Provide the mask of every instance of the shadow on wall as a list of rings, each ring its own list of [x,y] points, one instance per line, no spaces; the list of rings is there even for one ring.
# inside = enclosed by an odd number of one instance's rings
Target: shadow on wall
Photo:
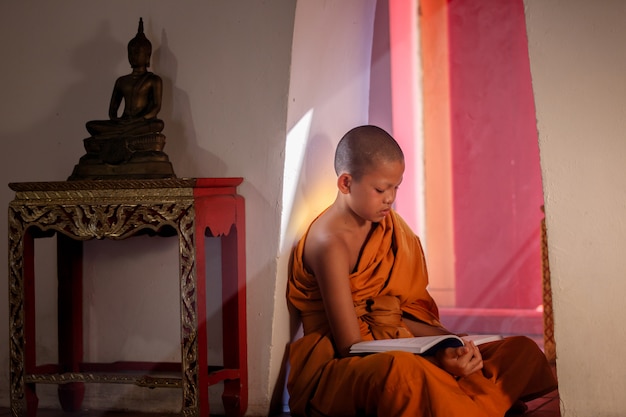
[[[174,167],[175,172],[178,177],[188,177],[197,176],[199,172],[209,171],[215,177],[224,176],[228,170],[226,164],[214,154],[199,146],[192,114],[189,96],[186,92],[176,86],[178,71],[178,60],[170,48],[166,31],[163,29],[161,35],[161,44],[152,57],[156,67],[161,71],[164,84],[163,93],[163,104],[161,112],[162,117],[166,122],[164,133],[167,137],[166,151],[169,155]],[[198,166],[198,161],[202,161],[202,166]]]

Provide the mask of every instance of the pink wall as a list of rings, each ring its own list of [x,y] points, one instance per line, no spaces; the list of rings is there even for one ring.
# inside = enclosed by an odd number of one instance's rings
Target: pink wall
[[[483,0],[476,2],[453,1],[448,3],[452,185],[455,246],[456,306],[462,307],[513,308],[532,309],[541,304],[540,208],[543,202],[534,102],[530,74],[523,0]]]
[[[389,0],[389,31],[392,117],[392,130],[395,138],[401,146],[405,155],[406,164],[403,183],[396,199],[396,208],[410,227],[418,234],[423,234],[421,221],[423,217],[421,199],[423,192],[423,174],[422,167],[423,155],[419,140],[420,132],[420,117],[418,85],[421,79],[415,75],[419,73],[418,49],[416,33],[417,24],[417,0]]]
[[[393,132],[404,148],[409,150],[409,162],[418,143],[419,132],[413,132],[414,112],[423,114],[426,230],[414,229],[425,240],[431,280],[430,289],[442,309],[442,316],[458,324],[490,323],[489,327],[519,319],[525,322],[524,329],[541,332],[541,314],[534,310],[542,304],[540,225],[543,200],[534,104],[528,56],[523,0],[485,0],[470,2],[439,0],[421,0],[419,8],[422,68],[415,66],[415,42],[411,48],[411,32],[418,26],[410,7],[414,2],[389,0],[390,53],[393,105]],[[408,171],[396,206],[403,216],[408,212],[416,212],[420,206],[412,203],[421,195],[417,176]],[[410,79],[419,80],[423,74],[423,108],[416,108]]]

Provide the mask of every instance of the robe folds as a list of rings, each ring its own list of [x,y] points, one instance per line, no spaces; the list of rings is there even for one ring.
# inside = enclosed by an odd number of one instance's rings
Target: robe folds
[[[290,371],[287,385],[289,393],[291,414],[295,416],[358,416],[399,417],[403,416],[438,417],[502,417],[517,399],[529,400],[556,389],[556,382],[545,356],[533,341],[523,336],[512,337],[479,346],[484,364],[482,370],[459,380],[423,357],[405,352],[388,352],[340,358],[335,350],[317,281],[306,269],[302,259],[306,233],[293,250],[287,290],[288,302],[299,312],[305,334],[289,346]],[[402,321],[403,315],[440,327],[438,308],[427,291],[428,277],[423,252],[419,239],[397,213],[393,211],[375,227],[363,249],[356,269],[349,277],[353,300],[363,340],[412,336]]]

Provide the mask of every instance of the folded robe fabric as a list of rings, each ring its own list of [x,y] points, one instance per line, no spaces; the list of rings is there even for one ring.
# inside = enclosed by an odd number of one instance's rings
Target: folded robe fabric
[[[293,250],[287,293],[288,301],[299,311],[305,335],[289,346],[290,373],[288,383],[291,414],[295,416],[336,416],[377,415],[381,417],[410,416],[485,416],[502,416],[517,399],[540,396],[556,388],[556,382],[545,357],[533,341],[524,337],[513,337],[481,346],[484,365],[483,370],[458,380],[423,357],[402,352],[388,352],[369,355],[341,358],[336,354],[317,281],[302,262],[306,233]],[[376,226],[363,249],[356,269],[349,277],[353,300],[363,340],[412,336],[401,319],[405,315],[434,326],[440,326],[437,306],[427,290],[428,276],[422,248],[419,240],[397,213],[393,211]]]

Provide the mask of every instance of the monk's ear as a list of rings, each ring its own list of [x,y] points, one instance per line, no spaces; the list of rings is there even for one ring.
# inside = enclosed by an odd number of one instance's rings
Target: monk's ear
[[[350,188],[352,181],[352,176],[347,173],[343,173],[338,177],[337,181],[337,185],[340,192],[344,194],[348,194],[350,192]]]

